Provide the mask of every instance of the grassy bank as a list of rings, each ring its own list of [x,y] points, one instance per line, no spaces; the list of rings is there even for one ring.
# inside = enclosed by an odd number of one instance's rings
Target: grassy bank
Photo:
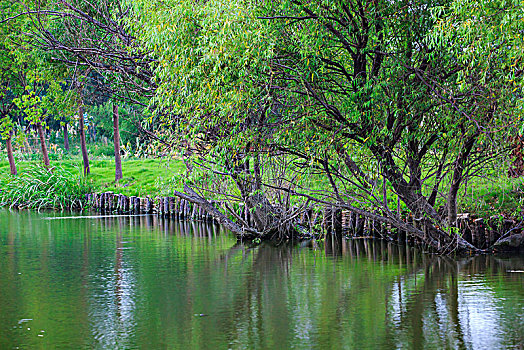
[[[179,174],[184,171],[184,166],[182,162],[177,160],[138,159],[124,160],[122,163],[124,178],[116,184],[114,181],[114,161],[108,159],[90,160],[90,165],[91,173],[87,180],[96,191],[111,191],[124,194],[128,196],[143,196],[166,195],[171,192],[172,187],[165,185],[170,182],[174,175]],[[52,167],[60,167],[73,174],[81,174],[82,170],[82,162],[79,158],[69,160],[59,160],[50,162]],[[20,175],[40,163],[40,161],[23,161],[17,163],[17,168]],[[5,177],[9,176],[9,164],[5,159],[0,162],[0,177]]]
[[[103,192],[110,191],[130,196],[144,196],[170,195],[173,189],[179,189],[179,185],[172,179],[184,173],[185,169],[183,162],[175,159],[129,159],[123,161],[123,170],[124,178],[118,183],[114,183],[114,161],[110,158],[99,157],[90,161],[91,169],[87,182],[96,192]],[[489,178],[476,178],[468,184],[466,190],[462,189],[459,198],[459,212],[468,213],[481,217],[489,217],[494,215],[519,216],[524,208],[524,178],[508,178],[505,171],[501,169],[499,174],[494,174]],[[51,162],[52,166],[59,167],[72,174],[81,174],[82,168],[82,161],[78,156],[71,159],[56,160]],[[26,160],[17,162],[18,174],[22,174],[41,162],[38,160]],[[9,165],[7,160],[0,160],[0,179],[9,176]],[[319,181],[316,185],[317,187],[330,186]],[[396,203],[396,198],[390,202]]]

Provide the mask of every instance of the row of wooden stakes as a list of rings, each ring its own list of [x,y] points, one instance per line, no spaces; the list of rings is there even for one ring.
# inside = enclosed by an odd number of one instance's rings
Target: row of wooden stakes
[[[102,213],[123,214],[132,214],[136,215],[143,214],[154,214],[164,217],[170,217],[182,219],[205,220],[212,220],[212,217],[203,208],[188,201],[175,197],[157,197],[153,198],[149,197],[126,196],[122,194],[116,194],[112,192],[87,194],[87,202],[90,207]]]
[[[110,192],[97,194],[95,193],[87,195],[87,201],[92,208],[102,213],[129,214],[155,214],[162,217],[188,220],[211,221],[215,219],[201,207],[178,197],[145,197],[127,196]],[[326,206],[322,212],[307,209],[300,218],[299,223],[313,231],[320,225],[323,232],[330,232],[350,237],[367,237],[380,238],[402,242],[418,243],[403,231],[396,228],[349,211]],[[518,233],[522,232],[520,226],[516,221],[497,216],[493,216],[486,220],[482,218],[475,218],[467,214],[459,214],[458,219],[458,228],[464,239],[479,249],[489,248],[503,235],[511,231]],[[407,222],[424,231],[423,225],[407,213],[402,213],[402,219]],[[247,222],[253,222],[249,211],[239,205],[235,211]],[[221,207],[220,203],[213,202],[216,206]]]
[[[329,231],[352,237],[369,237],[417,243],[413,237],[409,237],[406,232],[369,218],[362,216],[350,211],[345,211],[325,206],[322,226],[325,231]],[[463,238],[474,246],[480,249],[486,249],[492,247],[500,238],[508,234],[522,234],[522,224],[513,219],[508,219],[501,216],[493,216],[488,219],[480,218],[476,218],[467,213],[458,215],[457,222],[458,229]],[[417,228],[424,232],[425,230],[422,221],[414,220],[412,216],[407,213],[403,213],[401,217],[403,221],[413,225]]]

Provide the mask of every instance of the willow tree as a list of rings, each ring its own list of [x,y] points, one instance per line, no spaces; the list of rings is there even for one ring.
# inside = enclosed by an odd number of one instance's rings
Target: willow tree
[[[509,140],[499,137],[500,143],[506,144],[517,136],[524,134],[522,120],[523,105],[524,67],[523,63],[524,55],[522,48],[522,34],[524,30],[524,15],[522,11],[524,4],[522,0],[481,2],[465,0],[467,1],[452,1],[449,6],[438,8],[435,12],[439,19],[430,38],[440,49],[445,50],[454,56],[466,72],[474,71],[478,73],[476,78],[496,93],[491,97],[504,96],[509,103],[504,108],[505,117],[500,122],[498,135],[510,136]],[[461,86],[467,85],[469,76],[464,73],[457,82]]]
[[[460,44],[450,50],[450,37],[435,35],[435,27],[441,24],[439,16],[449,10],[453,3],[444,1],[399,2],[375,1],[208,1],[204,3],[187,1],[132,1],[134,17],[128,23],[145,47],[152,51],[158,88],[153,102],[185,139],[195,162],[188,162],[190,172],[199,174],[186,182],[186,198],[210,207],[208,199],[219,191],[223,198],[241,201],[256,216],[254,225],[235,216],[236,229],[262,236],[295,228],[292,215],[284,216],[274,200],[281,194],[321,204],[335,205],[402,228],[442,252],[473,248],[456,233],[457,197],[467,178],[483,172],[483,166],[498,149],[498,139],[506,130],[501,128],[515,109],[515,104],[500,87],[500,77],[475,65],[466,65],[459,56]],[[427,228],[426,232],[401,220],[400,211],[405,209]],[[274,159],[282,172],[276,177],[260,166]],[[303,176],[322,177],[320,189],[301,180]],[[225,185],[211,182],[213,174],[228,178]]]
[[[394,221],[399,222],[399,211],[390,211],[390,202],[398,200],[397,205],[405,207],[428,231],[422,232],[415,227],[408,227],[409,232],[441,251],[472,248],[456,232],[457,196],[466,179],[475,174],[486,173],[482,167],[497,150],[497,139],[514,106],[502,89],[493,88],[501,83],[497,75],[463,64],[446,41],[433,40],[433,31],[439,19],[434,14],[449,3],[441,1],[398,2],[380,1],[349,2],[303,1],[282,1],[277,4],[269,1],[257,17],[270,23],[274,36],[278,38],[281,52],[273,61],[274,69],[273,81],[286,101],[299,101],[288,105],[287,113],[299,119],[299,130],[313,130],[309,133],[302,133],[285,148],[307,160],[314,156],[325,163],[325,171],[338,203],[349,208],[357,198],[369,208]],[[312,152],[304,152],[313,138],[317,140]],[[339,162],[345,163],[346,169],[340,170]]]
[[[292,211],[275,206],[270,194],[264,185],[263,172],[267,174],[268,168],[264,166],[262,129],[266,129],[266,113],[272,104],[266,90],[265,77],[271,72],[266,58],[272,55],[271,45],[266,46],[260,45],[264,40],[264,24],[253,17],[255,6],[243,1],[213,1],[204,3],[167,1],[163,2],[134,1],[128,3],[133,9],[128,25],[145,49],[150,50],[156,74],[157,90],[150,104],[157,107],[158,117],[162,119],[167,129],[180,136],[181,151],[185,156],[190,176],[184,183],[185,193],[177,192],[177,195],[203,206],[224,224],[239,235],[270,236],[277,234],[282,237],[293,235],[296,231],[295,222],[288,219]],[[240,217],[232,207],[236,203],[246,208],[244,217]],[[212,198],[224,200],[224,206],[219,208],[209,202]]]

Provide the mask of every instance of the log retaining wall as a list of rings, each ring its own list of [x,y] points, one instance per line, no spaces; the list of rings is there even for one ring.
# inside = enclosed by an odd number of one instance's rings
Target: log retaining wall
[[[311,231],[320,231],[324,233],[329,233],[354,238],[378,238],[412,244],[421,243],[415,238],[404,231],[385,223],[362,216],[357,213],[333,207],[327,206],[321,211],[310,209],[306,210],[300,217],[299,223]],[[87,194],[88,205],[95,210],[104,214],[153,214],[161,217],[184,220],[205,221],[211,222],[215,219],[199,206],[178,197],[145,197],[127,196],[110,192]],[[457,226],[464,239],[479,249],[485,249],[491,247],[497,240],[510,231],[514,234],[524,234],[519,222],[499,216],[493,216],[488,219],[474,217],[467,214],[459,214],[457,218]],[[428,232],[420,220],[416,220],[408,213],[402,213],[401,218],[404,222],[412,224],[423,232]],[[243,205],[238,205],[235,209],[237,215],[249,223],[253,221],[249,212]],[[212,202],[218,207],[223,207],[217,202]]]

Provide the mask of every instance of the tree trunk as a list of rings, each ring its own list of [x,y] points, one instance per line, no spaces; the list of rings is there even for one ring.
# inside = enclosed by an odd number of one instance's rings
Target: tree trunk
[[[86,139],[84,123],[84,112],[83,107],[82,105],[79,109],[79,124],[81,144],[81,148],[83,160],[84,174],[86,176],[90,174],[90,170],[89,161],[86,144]]]
[[[8,137],[6,141],[7,153],[10,166],[11,175],[15,176],[16,174],[17,176],[17,171],[13,154],[12,141],[12,131],[10,131]]]
[[[117,182],[123,178],[121,159],[120,150],[120,142],[119,121],[118,106],[115,104],[113,104],[113,122],[114,142],[115,164],[115,182]]]
[[[31,146],[29,142],[30,135],[30,131],[29,127],[26,127],[24,133],[25,137],[24,140],[25,152],[28,154],[33,154]]]
[[[180,198],[199,205],[208,213],[212,216],[222,225],[236,234],[240,237],[245,237],[251,234],[256,233],[246,228],[241,227],[231,220],[225,215],[218,210],[214,205],[199,195],[192,189],[186,184],[184,187],[185,194],[174,190],[174,195]]]
[[[50,167],[50,163],[47,148],[45,141],[45,136],[42,124],[37,122],[36,127],[38,132],[43,158],[44,164],[46,167]]]
[[[288,236],[288,232],[285,228],[278,225],[280,218],[263,191],[259,156],[255,158],[253,173],[251,175],[249,160],[239,156],[236,160],[235,165],[230,167],[231,176],[236,185],[239,190],[246,207],[253,219],[257,231],[261,234],[265,234],[278,229],[280,237]]]
[[[65,123],[63,127],[63,131],[64,145],[65,150],[69,151],[70,149],[69,142],[68,127],[68,123]]]
[[[457,213],[457,195],[461,184],[463,179],[463,173],[465,168],[465,164],[478,137],[479,133],[477,132],[471,136],[464,144],[464,149],[465,150],[461,151],[454,164],[454,169],[453,176],[448,195],[447,208],[447,219],[449,226],[456,227]]]

